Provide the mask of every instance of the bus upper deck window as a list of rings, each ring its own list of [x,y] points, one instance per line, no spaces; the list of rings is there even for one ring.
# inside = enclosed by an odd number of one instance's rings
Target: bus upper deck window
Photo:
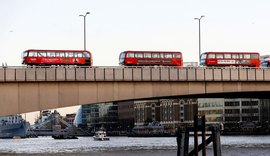
[[[244,54],[244,59],[250,59],[250,54]]]
[[[216,58],[221,59],[223,59],[223,54],[216,54]]]
[[[259,57],[259,55],[257,54],[251,54],[251,58],[254,59],[258,59]]]
[[[159,58],[159,53],[152,53],[152,58]]]
[[[37,57],[37,52],[31,51],[30,51],[28,56],[33,57]]]
[[[208,58],[211,58],[209,59],[214,58],[215,58],[215,54],[208,54]]]
[[[65,52],[60,52],[59,55],[59,57],[65,57]]]
[[[238,59],[239,57],[239,55],[237,54],[232,54],[232,58],[234,59]]]
[[[144,58],[151,58],[151,53],[144,53]]]
[[[83,56],[81,52],[79,52],[78,55],[78,57],[82,57]]]
[[[164,56],[164,58],[172,58],[172,54],[170,53],[165,53]]]
[[[135,53],[135,57],[138,58],[143,58],[143,54],[141,53]]]
[[[128,52],[127,54],[127,58],[134,58],[134,53],[132,52]],[[122,55],[124,59],[124,57],[124,53],[122,53],[123,55]]]
[[[240,58],[244,58],[243,55],[244,54],[239,54],[239,58],[242,59]]]
[[[160,58],[164,58],[164,53],[160,53]]]
[[[66,57],[74,57],[74,53],[72,52],[66,52]]]
[[[231,59],[231,54],[224,54],[224,58],[227,59]]]
[[[181,58],[181,55],[177,53],[175,55],[174,53],[174,58]]]
[[[47,55],[49,57],[55,57],[55,52],[48,52]]]
[[[39,57],[46,57],[46,52],[39,52],[37,53]]]

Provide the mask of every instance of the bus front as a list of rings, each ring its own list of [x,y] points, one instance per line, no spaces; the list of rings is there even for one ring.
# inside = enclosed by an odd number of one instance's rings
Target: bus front
[[[202,55],[201,53],[200,60],[200,66],[206,66],[206,59],[207,53],[203,53]]]
[[[119,65],[125,65],[125,52],[121,52],[119,58]]]
[[[27,50],[23,52],[22,55],[22,64],[27,64],[27,62],[28,50]]]

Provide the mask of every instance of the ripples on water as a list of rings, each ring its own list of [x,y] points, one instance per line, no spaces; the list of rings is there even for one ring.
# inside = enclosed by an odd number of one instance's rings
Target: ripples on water
[[[50,137],[38,137],[40,138],[17,139],[4,139],[0,140],[0,153],[59,153],[76,153],[78,152],[83,153],[99,151],[109,151],[122,150],[120,151],[127,150],[127,151],[134,150],[138,150],[145,149],[143,150],[152,149],[176,149],[176,143],[175,138],[139,138],[117,137],[111,137],[109,141],[93,141],[93,137],[79,137],[79,139],[61,140],[55,140]]]
[[[18,155],[27,154],[37,155],[44,154],[54,154],[63,155],[75,153],[79,153],[87,155],[87,153],[95,153],[106,152],[112,155],[117,151],[120,151],[129,155],[131,150],[133,154],[137,151],[144,150],[149,152],[158,151],[168,150],[175,151],[172,153],[175,153],[177,147],[176,138],[174,137],[150,138],[143,138],[121,137],[110,137],[110,141],[93,141],[93,137],[79,137],[79,139],[63,140],[55,140],[50,137],[41,137],[37,138],[17,139],[0,139],[0,155],[5,155],[20,154]],[[221,138],[222,150],[226,152],[232,149],[236,151],[242,149],[270,149],[270,136],[222,136]],[[192,147],[193,142],[193,138],[190,138],[190,143]],[[211,146],[207,149],[211,152]],[[265,154],[270,156],[270,153]],[[238,151],[242,153],[242,151]]]

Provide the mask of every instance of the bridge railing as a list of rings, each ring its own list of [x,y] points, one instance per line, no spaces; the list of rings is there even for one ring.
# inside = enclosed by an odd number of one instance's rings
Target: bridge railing
[[[25,81],[31,82],[32,81],[270,81],[270,68],[207,68],[199,67],[195,68],[189,67],[185,68],[173,67],[126,67],[122,66],[112,67],[94,67],[96,66],[88,67],[64,67],[6,67],[0,68],[0,82]]]

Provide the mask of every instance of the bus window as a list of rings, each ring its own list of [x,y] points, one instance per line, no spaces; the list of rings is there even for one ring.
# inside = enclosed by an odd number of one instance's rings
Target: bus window
[[[141,53],[135,53],[135,57],[138,58],[143,58],[143,54]]]
[[[152,58],[159,58],[159,53],[152,53]]]
[[[227,59],[231,59],[231,54],[224,54],[224,58]]]
[[[23,57],[27,57],[28,55],[28,51],[24,51],[23,53]]]
[[[73,52],[66,52],[66,57],[74,57],[74,56]]]
[[[181,55],[177,53],[172,56],[175,58],[181,58]]]
[[[125,54],[125,52],[121,52],[123,53],[120,53],[119,60],[119,64],[123,64],[124,62],[126,52]],[[127,54],[128,54],[129,53],[127,53]],[[134,53],[133,52],[133,54],[134,54]]]
[[[232,58],[234,59],[238,59],[239,57],[239,55],[237,54],[232,54]]]
[[[144,53],[144,58],[151,58],[151,53]]]
[[[127,54],[127,58],[134,58],[134,53],[132,52],[128,52]],[[124,52],[123,54],[123,59],[124,57]]]
[[[164,58],[164,53],[160,53],[160,58]]]
[[[46,52],[38,52],[37,55],[38,53],[38,57],[46,57]]]
[[[78,54],[78,57],[83,57],[82,53],[80,52],[76,54]]]
[[[50,57],[55,57],[55,52],[47,52],[47,56]]]
[[[204,53],[201,55],[200,64],[200,65],[205,66],[206,62],[206,55],[208,54]]]
[[[219,59],[223,59],[223,54],[216,54],[216,58]]]
[[[65,52],[60,52],[59,55],[59,57],[65,57]]]
[[[257,54],[251,54],[251,58],[254,59],[258,59],[259,57],[259,55]]]
[[[250,54],[244,54],[244,59],[250,59]]]
[[[37,52],[35,52],[31,51],[30,53],[29,51],[29,56],[32,57],[37,57]]]
[[[239,57],[240,59],[243,58],[243,54],[239,54]]]
[[[215,54],[208,54],[208,58],[210,59],[215,58]]]
[[[206,54],[205,53],[201,55],[201,59],[206,59]]]
[[[90,58],[90,56],[87,52],[83,52],[83,57]]]
[[[172,58],[172,54],[170,53],[165,53],[164,56],[164,58]]]

